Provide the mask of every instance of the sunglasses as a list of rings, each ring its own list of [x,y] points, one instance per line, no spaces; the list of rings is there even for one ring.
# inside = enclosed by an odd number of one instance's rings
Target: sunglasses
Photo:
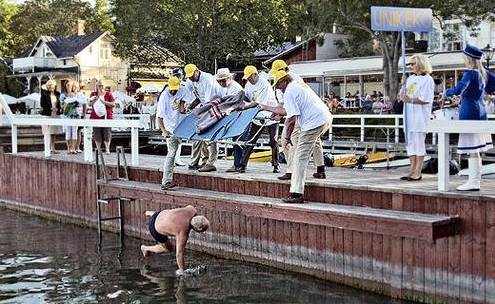
[[[405,65],[407,66],[411,66],[415,65],[415,62],[410,62]]]

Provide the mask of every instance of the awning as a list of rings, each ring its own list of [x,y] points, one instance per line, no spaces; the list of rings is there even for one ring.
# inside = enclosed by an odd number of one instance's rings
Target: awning
[[[381,56],[374,56],[370,57],[363,57],[339,59],[299,62],[289,65],[292,70],[302,77],[308,78],[313,77],[327,77],[346,76],[369,75],[383,74],[383,60]],[[424,54],[430,58],[432,65],[434,71],[443,71],[459,69],[465,69],[462,52],[444,52],[442,53],[430,53]],[[399,62],[399,73],[402,69],[402,59]]]

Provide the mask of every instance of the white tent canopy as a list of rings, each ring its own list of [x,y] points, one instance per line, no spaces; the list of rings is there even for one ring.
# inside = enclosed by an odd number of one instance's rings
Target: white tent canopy
[[[40,103],[41,95],[38,93],[32,93],[32,94],[22,97],[17,100],[20,102],[25,102],[27,108],[31,108],[32,109],[36,108],[40,108]]]
[[[290,65],[290,69],[302,77],[308,78],[311,77],[322,77],[364,75],[368,75],[383,74],[383,61],[381,56],[373,56],[371,57],[366,57],[348,58],[327,60],[309,61],[294,63]],[[439,71],[459,69],[464,69],[464,62],[462,56],[462,52],[443,52],[441,53],[426,53],[425,55],[429,57],[434,71]],[[399,72],[402,71],[402,58],[399,61]]]

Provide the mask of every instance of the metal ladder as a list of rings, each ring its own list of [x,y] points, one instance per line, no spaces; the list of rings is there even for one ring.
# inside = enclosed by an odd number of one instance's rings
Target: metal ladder
[[[117,172],[116,177],[110,178],[108,173],[103,154],[100,150],[96,150],[96,168],[97,190],[97,201],[96,201],[98,225],[98,230],[99,244],[101,244],[102,236],[102,231],[101,226],[103,221],[110,221],[119,220],[119,228],[120,238],[122,241],[124,234],[123,209],[123,203],[128,203],[134,200],[133,199],[122,197],[102,197],[99,183],[97,182],[103,180],[105,184],[113,180],[129,180],[128,175],[127,164],[123,146],[119,146],[116,148],[117,158]],[[101,204],[107,204],[114,203],[118,203],[118,216],[103,218],[101,212]],[[124,176],[120,176],[122,172]]]

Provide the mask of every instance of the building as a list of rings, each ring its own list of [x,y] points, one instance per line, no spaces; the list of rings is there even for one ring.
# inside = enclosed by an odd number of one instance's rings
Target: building
[[[468,27],[463,23],[461,19],[442,20],[443,28],[438,19],[433,19],[433,31],[430,33],[415,33],[416,39],[424,40],[428,42],[428,52],[459,51],[463,49],[467,43],[483,48],[488,45],[495,46],[495,21],[484,20],[478,25],[473,28]]]
[[[339,58],[340,52],[337,48],[336,41],[345,39],[347,35],[331,33],[321,33],[309,39],[295,43],[288,47],[284,50],[264,61],[263,65],[268,68],[274,60],[280,59],[284,60],[288,64],[295,62],[309,61],[314,60],[325,60]]]
[[[66,37],[41,36],[28,50],[13,60],[12,65],[13,75],[8,76],[26,79],[27,87],[31,92],[40,90],[40,85],[48,79],[55,79],[60,87],[69,79],[73,79],[79,81],[85,91],[92,91],[97,81],[101,81],[110,86],[115,90],[124,90],[127,84],[129,64],[114,55],[113,46],[115,39],[109,32],[101,32],[85,34],[83,26],[79,22],[77,35]]]

